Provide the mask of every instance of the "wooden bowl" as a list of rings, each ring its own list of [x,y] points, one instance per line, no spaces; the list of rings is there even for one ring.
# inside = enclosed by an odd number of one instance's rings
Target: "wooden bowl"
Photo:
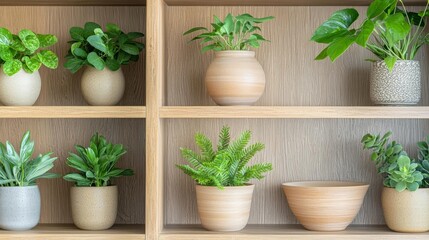
[[[370,184],[351,182],[317,181],[309,181],[307,182],[297,182],[283,183],[282,186],[290,208],[299,221],[306,229],[316,231],[339,231],[343,230],[351,223],[358,213]]]

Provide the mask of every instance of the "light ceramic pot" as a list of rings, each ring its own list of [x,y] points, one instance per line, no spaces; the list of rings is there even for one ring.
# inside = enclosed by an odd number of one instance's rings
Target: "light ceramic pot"
[[[205,83],[209,94],[216,104],[225,106],[232,105],[253,105],[263,94],[265,87],[265,74],[261,65],[255,57],[255,52],[251,51],[220,51],[215,53],[215,57],[206,72]]]
[[[125,88],[125,79],[122,70],[112,71],[105,67],[103,70],[98,70],[92,67],[87,67],[83,73],[81,81],[81,87],[82,93],[84,97],[88,104],[96,106],[109,106],[116,105],[122,98],[124,94]]]
[[[40,218],[40,211],[41,205],[40,192],[38,186],[28,186],[24,187],[0,187],[0,227],[1,229],[17,231],[33,229],[38,223]]]
[[[197,185],[196,188],[198,211],[202,225],[205,229],[213,231],[238,231],[244,228],[247,224],[249,218],[252,198],[253,195],[254,185],[250,185],[235,187],[224,187],[223,191],[216,187],[204,186]]]
[[[392,71],[389,71],[384,61],[377,61],[372,64],[370,80],[370,97],[373,103],[383,105],[408,105],[417,104],[421,98],[421,80],[420,65],[418,61],[406,60],[398,60],[395,65]]]
[[[71,188],[70,196],[71,198],[71,204],[72,218],[74,223],[78,228],[86,230],[103,230],[111,228],[115,222],[117,214],[118,198],[118,190],[117,186],[95,187],[75,187],[77,186]]]
[[[310,181],[308,182],[297,182],[283,183],[282,186],[288,202],[288,204],[294,214],[299,221],[306,229],[316,231],[343,231],[353,221],[360,209],[369,186],[368,184],[351,182]]]
[[[41,88],[41,78],[39,72],[37,71],[31,74],[27,73],[22,69],[17,73],[11,76],[7,76],[0,68],[0,101],[3,105],[10,106],[29,106],[34,105],[38,98],[40,94]]]
[[[382,192],[382,205],[385,221],[387,225],[391,230],[399,232],[407,232],[412,233],[429,231],[429,189],[419,189],[413,192],[409,191],[398,192],[394,189],[385,187]]]

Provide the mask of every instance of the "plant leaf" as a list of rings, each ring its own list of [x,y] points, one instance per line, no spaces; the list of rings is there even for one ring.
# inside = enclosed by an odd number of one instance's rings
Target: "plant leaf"
[[[99,55],[95,52],[92,52],[88,54],[87,59],[90,64],[98,70],[103,70],[105,65],[104,66],[104,62],[102,58],[98,56]]]

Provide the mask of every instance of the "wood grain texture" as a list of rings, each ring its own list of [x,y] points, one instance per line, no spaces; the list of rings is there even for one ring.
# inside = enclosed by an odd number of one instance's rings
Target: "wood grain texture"
[[[356,240],[373,239],[383,239],[398,240],[407,239],[424,240],[429,237],[429,233],[415,234],[409,234],[397,233],[390,231],[387,227],[378,225],[373,226],[353,225],[348,228],[344,231],[336,232],[326,232],[326,233],[307,231],[298,225],[249,225],[243,230],[239,232],[225,233],[211,232],[204,230],[200,225],[172,225],[166,227],[159,240],[192,240],[196,239],[213,240],[278,240],[283,239],[306,240],[318,240],[322,239],[337,240],[352,239]]]
[[[166,67],[164,58],[165,50],[164,44],[165,38],[164,32],[165,30],[164,21],[165,3],[161,0],[150,0],[147,5],[147,13],[149,21],[147,23],[147,58],[148,60],[146,73],[147,83],[147,97],[146,144],[146,166],[149,170],[147,173],[147,179],[146,218],[148,219],[146,227],[146,238],[149,240],[158,240],[159,234],[163,230],[164,214],[163,202],[164,198],[163,175],[164,170],[163,166],[163,138],[164,128],[163,123],[160,117],[159,109],[163,104],[163,90],[165,78],[164,72]]]
[[[342,7],[182,7],[172,6],[167,8],[166,20],[167,58],[167,74],[166,105],[173,106],[190,106],[215,105],[207,93],[204,78],[206,70],[213,58],[213,53],[201,53],[199,44],[195,42],[188,43],[192,36],[183,37],[182,33],[194,26],[202,26],[209,27],[214,15],[224,17],[227,13],[238,14],[247,12],[257,17],[270,16],[276,16],[275,20],[265,23],[262,27],[262,35],[271,41],[263,44],[260,49],[256,50],[256,57],[263,66],[266,76],[266,86],[265,93],[256,104],[260,106],[371,106],[369,95],[369,79],[370,63],[363,60],[373,57],[370,52],[360,47],[354,46],[334,63],[327,61],[313,61],[314,57],[323,49],[324,45],[310,42],[310,38],[315,29],[335,11]],[[429,105],[428,82],[428,68],[422,68],[422,98],[421,105]],[[429,65],[428,49],[424,47],[417,58],[421,60],[421,66]],[[357,7],[362,14],[366,12],[366,7]]]
[[[123,224],[143,224],[145,219],[145,147],[145,121],[137,119],[132,120],[110,119],[85,120],[67,119],[0,119],[1,132],[0,142],[10,141],[18,148],[23,133],[27,130],[31,130],[32,138],[35,142],[35,154],[51,151],[60,159],[55,164],[53,171],[62,175],[74,171],[65,164],[69,152],[74,152],[74,145],[79,144],[85,146],[89,143],[90,138],[96,131],[103,135],[112,142],[124,144],[128,152],[119,163],[118,166],[134,169],[135,175],[131,177],[124,177],[113,181],[119,188],[119,205],[116,223]],[[40,188],[42,201],[41,208],[41,223],[72,223],[70,210],[69,191],[72,184],[59,177],[58,179],[44,179],[37,182]]]
[[[429,119],[429,107],[357,107],[353,106],[347,107],[342,106],[330,107],[311,107],[307,106],[297,107],[283,107],[261,106],[242,107],[240,106],[229,107],[209,106],[165,106],[160,109],[160,114],[161,118],[193,118],[197,119],[214,118],[267,118],[271,119],[278,118],[332,118],[334,119],[339,118],[390,119],[394,118],[401,119]]]
[[[146,107],[134,106],[110,106],[106,107],[88,106],[33,106],[25,107],[19,106],[21,107],[0,107],[0,114],[1,118],[78,118],[82,119],[95,118],[145,118],[146,114]]]
[[[144,0],[36,0],[38,1],[32,0],[3,0],[0,2],[0,6],[144,6],[147,2]]]
[[[94,21],[104,26],[108,22],[117,23],[125,32],[134,31],[145,32],[145,7],[36,7],[11,7],[5,6],[0,8],[0,25],[9,29],[15,33],[24,28],[33,30],[38,33],[48,33],[55,34],[60,42],[51,49],[59,55],[60,61],[58,70],[53,70],[42,68],[40,72],[42,79],[42,90],[38,100],[35,105],[43,106],[74,105],[87,105],[82,96],[80,89],[80,82],[82,71],[72,75],[68,70],[63,67],[65,61],[64,57],[67,53],[70,45],[66,43],[71,39],[69,35],[69,28],[73,26],[83,26],[86,21]],[[140,61],[123,67],[126,82],[126,86],[124,98],[120,101],[119,105],[145,105],[145,58],[142,52]]]
[[[37,240],[56,240],[60,239],[65,240],[76,240],[80,239],[97,240],[144,240],[144,225],[115,225],[110,229],[102,231],[89,231],[77,229],[73,224],[40,224],[33,229],[28,231],[19,231],[17,232],[0,230],[0,239],[9,240],[22,240],[26,239]]]
[[[179,6],[339,6],[337,5],[346,6],[357,6],[368,5],[372,2],[369,0],[307,0],[164,0],[168,5]],[[404,2],[409,5],[425,5],[427,1],[423,0],[409,0]]]
[[[218,132],[224,124],[231,126],[233,138],[244,130],[249,129],[253,131],[252,143],[258,141],[266,144],[266,148],[263,152],[258,154],[252,162],[272,162],[274,170],[268,174],[266,178],[256,184],[249,224],[293,224],[297,222],[287,204],[281,186],[282,182],[320,180],[368,182],[370,186],[362,207],[353,224],[384,224],[380,200],[382,181],[369,157],[370,153],[363,150],[360,141],[363,135],[367,133],[384,133],[391,129],[394,133],[392,138],[402,144],[411,156],[416,156],[417,141],[421,141],[429,131],[429,122],[424,120],[391,120],[313,119],[297,120],[253,119],[237,120],[233,119],[211,120],[166,120],[166,133],[168,137],[164,140],[165,152],[165,171],[164,175],[165,183],[165,224],[194,224],[199,223],[195,193],[195,184],[190,177],[182,173],[175,165],[185,163],[180,154],[179,147],[189,147],[196,150],[193,135],[197,132],[205,133],[212,139],[217,139]]]

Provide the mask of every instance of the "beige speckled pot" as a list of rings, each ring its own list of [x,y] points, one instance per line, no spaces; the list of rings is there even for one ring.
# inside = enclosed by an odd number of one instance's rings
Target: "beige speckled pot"
[[[41,78],[39,72],[37,71],[31,74],[27,73],[23,70],[21,70],[17,73],[11,76],[7,76],[0,68],[0,100],[4,105],[9,106],[29,106],[34,105],[38,98],[40,94],[41,88]]]
[[[254,187],[254,185],[250,185],[235,187],[225,187],[222,191],[216,187],[201,186],[197,184],[196,189],[198,210],[202,225],[205,229],[213,231],[238,231],[244,228],[247,224],[249,217]]]
[[[73,222],[78,228],[86,230],[103,230],[111,228],[116,220],[118,200],[118,190],[117,186],[109,186],[105,187],[72,187],[70,192],[71,200],[71,206]]]
[[[82,93],[85,99],[90,105],[99,106],[109,106],[116,105],[120,101],[124,94],[125,88],[125,79],[122,70],[112,71],[105,67],[104,70],[98,70],[92,67],[87,67],[82,75],[81,86]]]
[[[385,187],[382,192],[382,204],[384,216],[387,225],[391,230],[399,232],[424,232],[429,231],[429,189],[419,189],[414,192],[408,191],[398,192],[394,189]]]
[[[221,51],[219,52],[215,52],[215,56],[206,73],[205,82],[209,94],[218,105],[253,105],[263,94],[265,87],[265,74],[261,65],[255,57],[255,52],[251,51]]]

